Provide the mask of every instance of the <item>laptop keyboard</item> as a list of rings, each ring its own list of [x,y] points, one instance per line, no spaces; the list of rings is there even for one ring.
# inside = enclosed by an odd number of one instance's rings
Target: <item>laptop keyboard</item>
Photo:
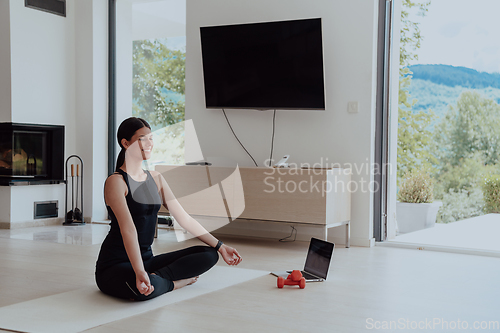
[[[318,277],[312,275],[306,272],[302,271],[301,272],[303,277],[307,280],[314,279],[318,279]]]

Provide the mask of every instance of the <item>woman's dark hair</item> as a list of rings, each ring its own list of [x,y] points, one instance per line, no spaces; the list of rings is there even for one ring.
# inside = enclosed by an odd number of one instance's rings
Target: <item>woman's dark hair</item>
[[[118,142],[121,148],[120,152],[117,159],[115,171],[117,171],[123,164],[125,160],[125,149],[120,141],[125,138],[128,142],[132,137],[136,132],[136,131],[144,127],[151,129],[149,124],[145,119],[135,117],[131,117],[124,120],[120,125],[117,132],[117,136]]]

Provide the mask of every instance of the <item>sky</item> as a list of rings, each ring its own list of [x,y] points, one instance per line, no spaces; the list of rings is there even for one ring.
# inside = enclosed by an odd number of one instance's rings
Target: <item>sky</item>
[[[140,11],[152,15],[160,17],[164,19],[176,22],[182,24],[186,25],[186,0],[159,0],[155,1],[137,1],[133,6],[133,11]]]
[[[421,34],[423,38],[421,48],[417,51],[419,58],[411,64],[444,64],[472,68],[479,71],[491,73],[495,72],[500,73],[500,0],[432,0],[427,15],[423,18],[416,15],[416,11],[410,12],[410,20],[420,23]]]
[[[172,49],[185,49],[186,21],[186,0],[163,0],[159,1],[149,0],[133,0],[132,13],[132,40],[138,40],[162,38],[167,38],[167,46]],[[124,1],[131,1],[129,0],[121,0]]]

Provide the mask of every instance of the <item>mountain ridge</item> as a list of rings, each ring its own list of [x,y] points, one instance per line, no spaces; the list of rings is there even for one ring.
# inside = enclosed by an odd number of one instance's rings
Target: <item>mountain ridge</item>
[[[415,79],[425,80],[434,83],[452,87],[460,86],[465,88],[474,89],[488,88],[489,87],[500,89],[500,73],[494,73],[480,72],[474,69],[465,67],[446,65],[419,64],[417,65],[407,66],[413,74],[411,76]]]
[[[449,105],[456,106],[456,103],[461,93],[465,91],[476,91],[484,97],[493,100],[500,105],[500,89],[492,87],[480,88],[475,89],[459,86],[452,87],[420,79],[413,78],[409,88],[410,100],[416,99],[417,100],[412,109],[416,111],[422,110],[426,111],[430,109],[440,118],[443,117],[448,109]]]

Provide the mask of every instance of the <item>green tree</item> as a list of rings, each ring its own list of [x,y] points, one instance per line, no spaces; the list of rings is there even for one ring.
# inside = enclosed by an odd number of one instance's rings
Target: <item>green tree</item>
[[[420,3],[409,0],[402,0],[401,20],[400,41],[400,73],[402,76],[410,71],[402,67],[408,66],[412,60],[418,60],[418,55],[416,52],[420,47],[421,42],[423,38],[420,33],[419,23],[410,21],[409,18],[409,12],[415,7],[419,16],[424,16],[427,14],[429,5],[431,4],[431,1]]]
[[[452,193],[472,193],[474,188],[479,187],[487,176],[500,172],[498,162],[500,155],[500,107],[494,100],[486,98],[475,91],[465,91],[459,97],[455,106],[450,105],[446,114],[435,128],[434,135],[434,141],[436,145],[436,154],[439,159],[439,167],[436,177],[438,181],[436,188],[436,196],[440,198]]]
[[[412,110],[412,106],[417,102],[410,97],[409,90],[412,72],[408,68],[412,60],[418,60],[418,55],[416,52],[420,46],[421,41],[423,37],[420,33],[419,23],[410,21],[409,16],[410,10],[416,9],[421,16],[425,16],[428,10],[429,2],[420,3],[409,0],[403,0],[402,4],[401,19],[400,44],[400,67],[398,118],[398,182],[402,178],[405,173],[410,172],[415,168],[424,168],[429,169],[437,162],[429,148],[431,142],[432,134],[429,127],[436,114],[431,110],[425,111],[422,110],[417,112]]]
[[[397,160],[398,166],[398,179],[402,178],[405,173],[421,168],[429,170],[438,162],[431,150],[432,142],[432,133],[428,127],[436,116],[432,110],[426,111],[421,110],[416,112],[411,109],[416,100],[408,101],[409,95],[407,86],[410,84],[410,77],[405,77],[400,79],[398,118],[398,156]]]
[[[152,40],[142,40],[133,42],[133,115],[147,119],[152,125],[167,126],[184,120],[185,116],[185,104],[184,100],[185,86],[185,52],[169,49],[166,45],[166,39],[156,39]],[[172,98],[172,95],[177,95],[177,98]]]
[[[475,91],[465,91],[459,97],[455,106],[450,105],[445,117],[435,126],[434,139],[436,146],[436,151],[440,161],[435,189],[436,197],[443,201],[443,205],[438,216],[438,221],[446,223],[482,215],[485,204],[481,190],[481,186],[486,178],[500,172],[498,163],[500,144],[500,107],[494,100],[486,98]]]
[[[436,197],[441,199],[445,193],[465,191],[467,193],[471,192],[474,188],[478,188],[482,183],[486,177],[499,171],[497,165],[488,165],[484,163],[482,153],[478,151],[475,154],[460,160],[458,164],[454,165],[443,160],[441,160],[440,168],[436,176],[437,181],[435,187],[435,191]]]
[[[453,166],[461,165],[463,161],[475,157],[481,160],[483,164],[492,165],[497,164],[500,156],[500,107],[494,100],[483,97],[478,92],[472,91],[465,91],[459,97],[455,106],[450,105],[448,111],[445,116],[436,128],[434,141],[436,142],[439,148],[438,155],[442,164],[449,164]]]

